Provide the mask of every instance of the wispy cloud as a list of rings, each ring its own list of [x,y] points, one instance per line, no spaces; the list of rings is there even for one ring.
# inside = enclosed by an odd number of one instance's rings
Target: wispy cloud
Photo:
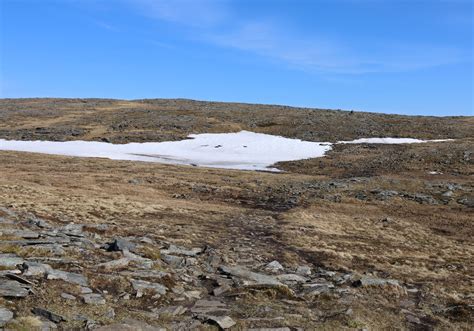
[[[186,38],[195,40],[212,45],[247,52],[261,57],[279,61],[291,67],[306,71],[333,74],[363,74],[370,73],[411,71],[464,61],[468,56],[463,55],[460,51],[452,47],[424,44],[398,44],[390,41],[384,44],[372,45],[372,49],[359,49],[334,38],[325,38],[321,36],[309,36],[292,32],[280,22],[262,19],[258,20],[246,20],[234,14],[229,2],[225,0],[176,0],[172,1],[158,0],[126,0],[146,16],[171,23],[183,27],[192,28]]]
[[[222,22],[227,16],[226,0],[219,1],[211,0],[138,0],[126,0],[140,10],[145,15],[154,18],[193,27],[204,28],[210,28]]]

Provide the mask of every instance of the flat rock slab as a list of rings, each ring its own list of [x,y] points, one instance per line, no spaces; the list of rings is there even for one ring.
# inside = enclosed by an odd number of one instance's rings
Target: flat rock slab
[[[1,279],[0,280],[0,296],[3,297],[26,297],[29,293],[29,287],[18,282],[13,280]]]
[[[142,297],[145,293],[147,291],[155,292],[156,293],[162,295],[166,294],[167,288],[164,286],[158,283],[154,283],[146,281],[140,280],[131,280],[132,286],[133,288],[136,292],[136,296],[138,297]]]
[[[66,318],[60,315],[50,311],[42,308],[37,307],[32,309],[32,313],[38,316],[44,317],[45,318],[55,323],[59,323],[63,321],[66,321]]]
[[[18,265],[19,265],[23,264],[24,260],[24,259],[20,257],[15,254],[0,254],[0,267],[9,268],[14,268]]]
[[[173,316],[176,316],[184,314],[187,310],[187,308],[183,306],[179,305],[180,306],[172,306],[164,307],[157,309],[156,309],[152,311],[160,316],[163,315]]]
[[[83,286],[87,286],[88,282],[86,277],[80,274],[72,273],[64,271],[58,270],[51,270],[47,272],[47,279],[53,280],[56,279],[62,280],[66,282],[77,284]]]
[[[106,303],[106,300],[99,294],[93,293],[89,293],[91,294],[86,294],[82,295],[82,300],[83,298],[84,303],[94,305],[102,305]]]
[[[191,312],[196,313],[208,313],[222,311],[227,311],[225,303],[215,300],[198,300],[191,309]]]
[[[161,254],[178,255],[190,256],[191,257],[195,256],[201,253],[203,249],[199,248],[193,248],[189,250],[184,248],[173,245],[170,245],[168,249],[161,250],[160,252]]]
[[[205,320],[212,322],[216,324],[221,328],[223,329],[227,329],[230,328],[236,324],[236,323],[231,317],[227,316],[217,316],[207,315],[206,317],[205,315]]]
[[[107,251],[132,251],[136,248],[135,244],[123,238],[116,238],[113,242],[107,245]]]
[[[43,276],[47,273],[53,270],[52,267],[47,264],[36,262],[27,261],[22,264],[21,268],[23,271],[23,276]]]
[[[0,308],[0,328],[5,326],[5,324],[12,320],[14,315],[13,312],[5,308],[1,307]]]
[[[275,277],[259,273],[253,272],[244,267],[238,266],[229,267],[227,266],[221,266],[220,269],[223,273],[228,274],[234,277],[246,279],[252,281],[253,285],[268,286],[282,286],[287,287],[277,279]]]
[[[284,275],[280,275],[276,276],[277,279],[282,282],[287,283],[304,283],[308,281],[308,279],[300,275],[296,274],[282,274]]]
[[[40,237],[40,234],[36,232],[29,230],[23,230],[9,229],[5,229],[7,230],[2,230],[2,232],[4,235],[8,235],[19,238],[28,239],[36,239]]]

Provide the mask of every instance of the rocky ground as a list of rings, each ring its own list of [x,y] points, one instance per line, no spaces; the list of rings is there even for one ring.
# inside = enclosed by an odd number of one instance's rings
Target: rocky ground
[[[226,132],[242,129],[329,141],[384,135],[411,136],[417,138],[456,138],[449,142],[411,145],[338,145],[326,158],[281,163],[284,174],[214,169],[9,152],[0,152],[0,325],[9,330],[87,329],[96,330],[249,330],[358,330],[403,329],[426,330],[471,330],[474,324],[473,165],[473,134],[468,132],[473,118],[416,118],[261,106],[252,117],[234,114],[252,111],[252,105],[232,105],[170,100],[126,102],[111,100],[0,100],[0,138],[109,140],[116,142],[179,139],[193,132]],[[275,111],[274,124],[256,125],[266,122]],[[355,124],[346,124],[351,115]]]

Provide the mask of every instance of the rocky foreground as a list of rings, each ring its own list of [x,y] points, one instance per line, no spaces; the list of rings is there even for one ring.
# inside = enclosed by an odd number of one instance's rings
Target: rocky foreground
[[[157,240],[148,236],[120,238],[114,237],[110,227],[104,224],[88,225],[71,223],[61,224],[49,222],[28,213],[18,213],[3,206],[0,210],[1,237],[0,278],[0,326],[8,330],[40,329],[44,330],[78,328],[93,330],[183,330],[204,328],[259,330],[301,330],[332,319],[344,319],[350,328],[364,328],[353,316],[350,302],[370,294],[386,297],[399,303],[409,325],[414,328],[430,329],[434,321],[416,304],[426,293],[419,284],[404,283],[394,279],[359,273],[334,271],[307,265],[288,267],[277,261],[264,261],[247,255],[253,243],[245,242],[225,252],[209,247],[181,247],[170,241]],[[454,306],[441,308],[437,313],[443,315],[470,313],[474,306]],[[324,306],[323,301],[338,303],[338,309],[334,310]],[[256,306],[255,298],[265,298]]]

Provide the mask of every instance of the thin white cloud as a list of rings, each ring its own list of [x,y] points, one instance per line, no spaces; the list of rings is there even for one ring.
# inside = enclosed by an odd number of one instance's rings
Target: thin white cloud
[[[131,3],[145,15],[154,18],[193,27],[209,28],[222,22],[227,17],[225,1],[205,0],[125,0],[130,3]]]
[[[214,0],[126,0],[137,8],[146,16],[175,24],[182,27],[192,28],[190,33],[185,37],[212,45],[246,52],[285,63],[286,65],[306,71],[336,74],[356,74],[411,71],[464,61],[470,57],[452,47],[421,44],[398,44],[388,41],[383,44],[374,45],[368,50],[355,47],[350,47],[342,40],[329,39],[316,36],[304,36],[295,32],[291,33],[278,22],[263,19],[246,21],[233,13],[229,2],[225,0],[218,1]]]

